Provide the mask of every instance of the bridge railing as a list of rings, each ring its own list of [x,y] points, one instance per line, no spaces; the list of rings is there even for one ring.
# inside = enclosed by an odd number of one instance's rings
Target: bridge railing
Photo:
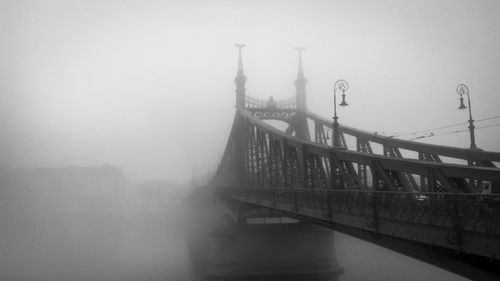
[[[471,231],[489,234],[500,235],[500,195],[488,195],[464,193],[406,192],[374,191],[360,191],[313,189],[260,188],[256,187],[219,187],[219,194],[224,197],[242,200],[247,202],[261,204],[295,213],[309,213],[314,209],[323,218],[329,220],[340,214],[359,216],[367,218],[367,227],[375,228],[378,219],[401,221],[439,227],[456,228],[462,231]]]

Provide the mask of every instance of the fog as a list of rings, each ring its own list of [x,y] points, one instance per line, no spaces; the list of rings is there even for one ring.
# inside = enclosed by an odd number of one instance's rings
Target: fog
[[[333,83],[340,78],[351,84],[347,95],[348,107],[339,109],[340,123],[386,135],[397,135],[462,123],[456,127],[428,131],[440,136],[422,138],[418,141],[462,147],[469,147],[468,132],[453,133],[467,129],[468,112],[458,110],[457,83],[469,85],[475,120],[490,119],[476,122],[476,143],[481,149],[499,151],[500,119],[499,84],[500,70],[500,2],[495,0],[347,1],[192,1],[131,1],[0,0],[0,265],[0,279],[21,280],[193,280],[185,229],[185,198],[193,182],[206,182],[216,168],[226,144],[234,114],[237,53],[234,43],[246,43],[243,54],[247,94],[259,98],[286,98],[295,95],[294,81],[297,71],[297,46],[305,47],[303,54],[308,109],[326,117],[333,116]],[[419,270],[436,279],[457,277],[430,266],[339,235],[338,239],[340,266],[346,267],[345,280],[359,280],[372,275],[376,280],[402,279],[406,273],[398,269],[392,275],[378,270],[383,262],[356,264],[360,256],[387,255],[386,261],[402,261],[401,268],[415,273]],[[424,134],[406,134],[407,140]]]
[[[0,156],[2,166],[24,167],[108,164],[122,168],[132,179],[167,179],[179,182],[187,181],[193,175],[213,170],[223,151],[231,125],[235,100],[233,79],[236,72],[237,51],[233,44],[239,42],[247,44],[243,54],[248,94],[262,99],[272,95],[276,98],[293,96],[297,65],[296,46],[305,46],[304,61],[309,109],[326,117],[332,116],[333,82],[343,77],[352,85],[347,97],[350,105],[339,112],[341,123],[389,134],[418,131],[468,121],[467,112],[458,110],[457,83],[465,83],[470,87],[474,119],[496,116],[500,112],[498,76],[500,72],[500,38],[498,13],[500,9],[498,1],[367,1],[49,1],[4,1],[0,2]],[[477,145],[483,149],[500,150],[495,138],[500,132],[499,126],[477,130]],[[429,142],[468,147],[468,132],[422,139]],[[497,119],[475,125],[499,124]],[[467,130],[466,124],[448,130]]]
[[[20,281],[79,280],[125,281],[146,280],[193,280],[187,248],[185,225],[186,194],[179,192],[183,187],[170,184],[155,182],[136,184],[129,182],[117,168],[105,167],[75,167],[1,171],[2,186],[0,193],[0,280]]]

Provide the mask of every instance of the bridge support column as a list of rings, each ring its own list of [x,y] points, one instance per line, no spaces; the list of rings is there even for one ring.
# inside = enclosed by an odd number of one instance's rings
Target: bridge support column
[[[244,218],[239,223],[226,221],[218,226],[211,232],[209,241],[208,266],[206,270],[206,277],[210,280],[257,280],[314,280],[335,281],[343,271],[338,265],[335,253],[334,242],[334,232],[326,228],[308,223],[302,222],[277,214],[273,216],[270,212],[264,216],[259,214]],[[259,212],[259,210],[249,210],[253,212]]]

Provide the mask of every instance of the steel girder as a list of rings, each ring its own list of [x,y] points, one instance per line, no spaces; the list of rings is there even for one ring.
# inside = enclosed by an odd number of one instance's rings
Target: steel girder
[[[400,150],[406,150],[418,153],[418,159],[437,162],[442,162],[441,157],[447,157],[464,160],[474,165],[488,167],[495,167],[494,162],[500,162],[500,153],[496,152],[485,151],[478,149],[461,148],[421,143],[413,141],[405,140],[389,137],[366,131],[343,125],[340,125],[339,130],[342,136],[347,135],[354,137],[357,141],[377,144],[383,146],[384,150],[384,155],[390,155],[396,157],[402,157]],[[328,119],[307,111],[306,116],[315,122],[317,128],[330,131],[332,130],[332,122]],[[362,151],[359,146],[357,151]],[[372,151],[367,153],[374,153]]]

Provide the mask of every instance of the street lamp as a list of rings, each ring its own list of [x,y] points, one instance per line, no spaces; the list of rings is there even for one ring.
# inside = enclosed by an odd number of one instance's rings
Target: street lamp
[[[468,87],[464,84],[459,84],[456,89],[456,91],[460,97],[460,105],[457,109],[464,109],[468,107],[464,105],[463,96],[465,93],[467,96],[468,105],[469,111],[469,121],[468,119],[469,124],[470,138],[471,142],[470,147],[472,149],[478,148],[477,147],[475,143],[475,138],[474,129],[475,127],[473,122],[474,122],[471,111],[471,105],[469,91]]]
[[[336,102],[336,98],[337,92],[342,91],[342,100],[339,106],[346,106],[348,105],[345,100],[345,92],[349,89],[349,85],[346,80],[340,79],[335,82],[334,87],[334,107],[333,128],[333,147],[337,148],[341,148],[340,143],[339,126],[337,113],[336,106],[337,106]]]

